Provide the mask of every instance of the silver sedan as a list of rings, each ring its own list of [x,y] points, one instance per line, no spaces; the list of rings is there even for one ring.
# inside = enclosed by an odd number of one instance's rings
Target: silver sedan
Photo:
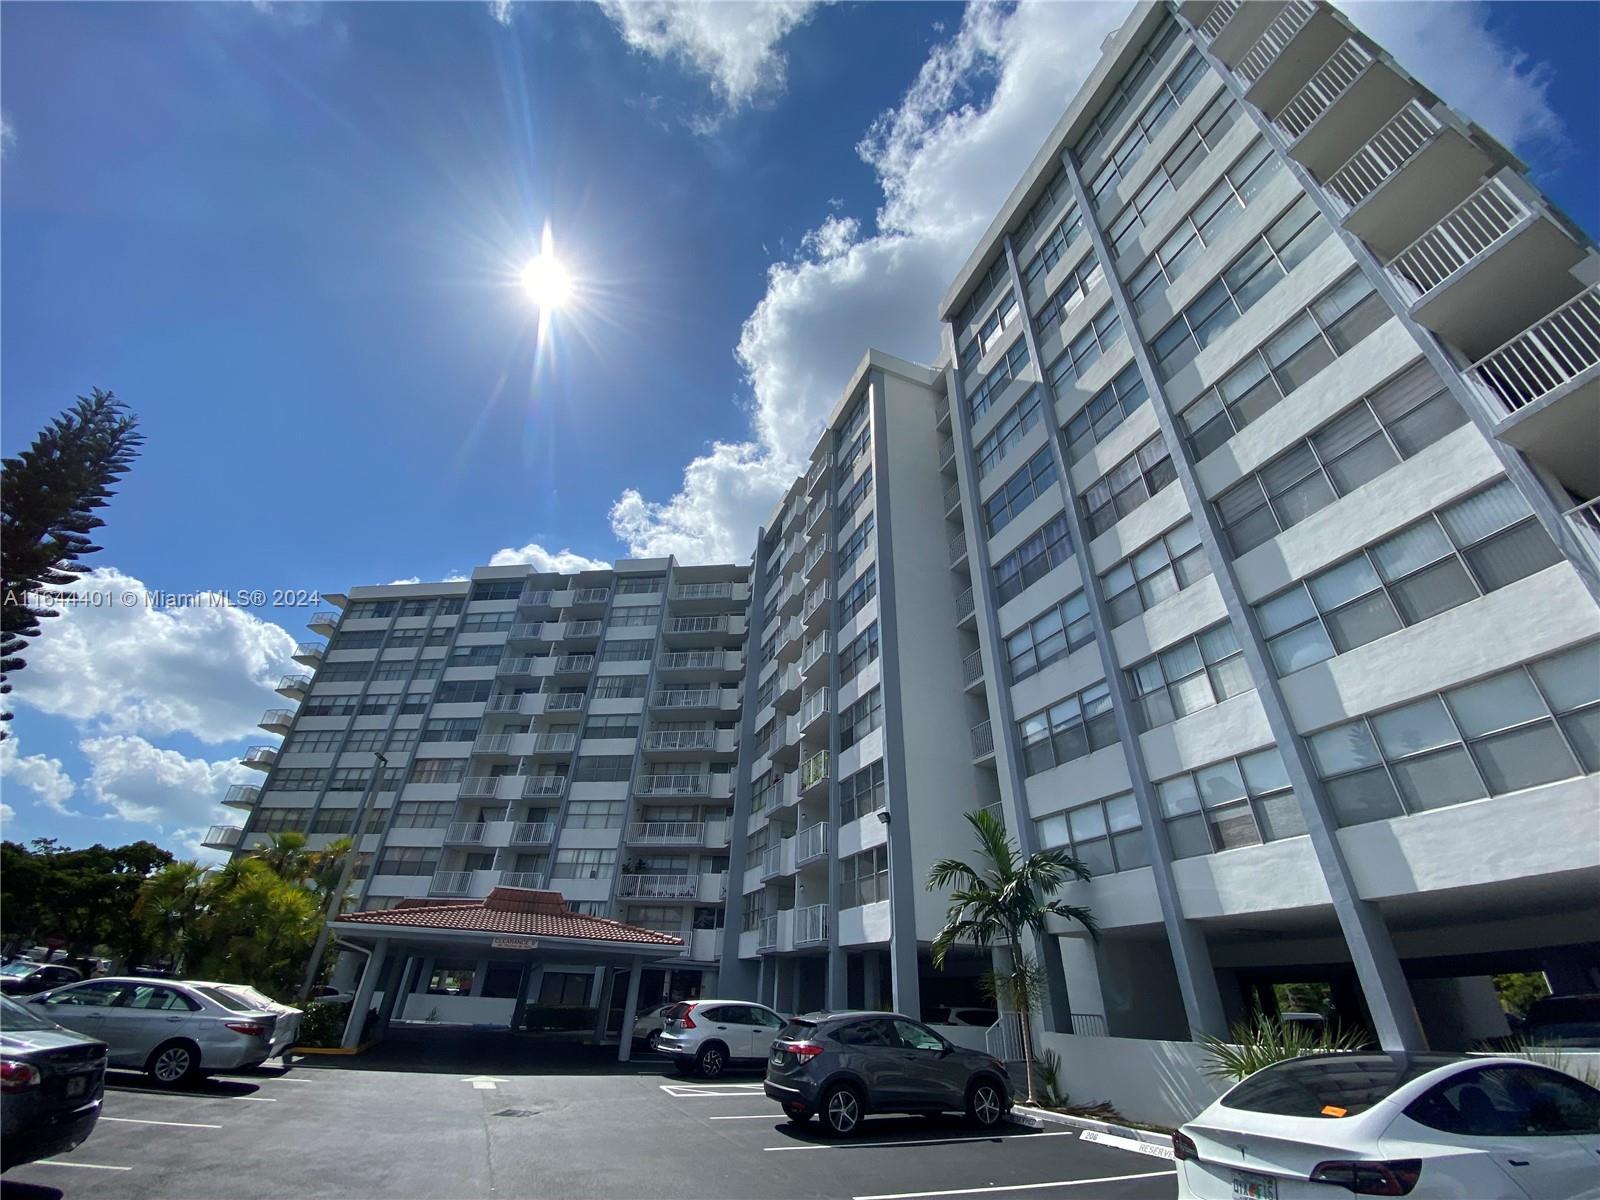
[[[110,1066],[144,1071],[162,1085],[176,1085],[210,1072],[253,1068],[266,1060],[272,1051],[279,1014],[245,1007],[236,995],[219,992],[215,985],[139,978],[102,978],[58,988],[28,999],[52,1022],[107,1043]]]

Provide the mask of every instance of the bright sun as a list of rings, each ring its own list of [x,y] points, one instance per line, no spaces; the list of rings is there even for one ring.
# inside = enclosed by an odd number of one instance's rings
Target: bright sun
[[[521,284],[528,297],[544,312],[553,312],[559,309],[571,298],[573,280],[550,246],[546,245],[538,256],[529,261],[521,273]]]

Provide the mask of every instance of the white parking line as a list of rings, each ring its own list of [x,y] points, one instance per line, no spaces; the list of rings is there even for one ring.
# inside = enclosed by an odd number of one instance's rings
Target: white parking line
[[[774,1112],[752,1115],[721,1115],[709,1116],[709,1120],[744,1120],[761,1119],[771,1121],[776,1121],[780,1115]]]
[[[844,1142],[825,1144],[806,1144],[763,1148],[765,1152],[833,1150],[881,1147],[951,1144],[970,1142],[989,1142],[1018,1137],[1038,1138],[1057,1137],[1077,1137],[1077,1130],[1056,1132],[1032,1132],[1025,1134],[972,1135],[942,1138],[869,1142]]]
[[[690,1089],[737,1088],[757,1090],[765,1087],[763,1082],[735,1082],[731,1083],[719,1082],[705,1083],[679,1082],[668,1085],[661,1085]]]
[[[98,1119],[102,1122],[130,1123],[144,1125],[190,1128],[213,1129],[222,1129],[221,1125],[213,1124],[180,1122],[102,1116]]]
[[[942,1190],[852,1197],[852,1200],[922,1200],[926,1198],[1012,1192],[1051,1188],[1065,1188],[1174,1175],[1175,1171],[1158,1171],[1134,1174],[1087,1179]]]
[[[758,1099],[763,1098],[761,1093],[746,1091],[715,1091],[704,1089],[682,1089],[675,1085],[660,1085],[662,1090],[674,1098],[723,1098]]]
[[[42,1165],[113,1171],[130,1171],[134,1168],[123,1166],[118,1166],[49,1159],[39,1159],[34,1165]]]

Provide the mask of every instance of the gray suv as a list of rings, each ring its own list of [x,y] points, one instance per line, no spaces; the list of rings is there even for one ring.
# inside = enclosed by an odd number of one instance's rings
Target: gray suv
[[[766,1096],[779,1102],[792,1123],[802,1124],[817,1114],[827,1135],[844,1137],[855,1132],[862,1118],[869,1113],[916,1113],[963,1112],[977,1125],[988,1128],[1000,1121],[1011,1106],[1009,1077],[1004,1063],[988,1054],[955,1046],[924,1025],[905,1016],[875,1012],[814,1013],[790,1021],[771,1045],[764,1088]]]

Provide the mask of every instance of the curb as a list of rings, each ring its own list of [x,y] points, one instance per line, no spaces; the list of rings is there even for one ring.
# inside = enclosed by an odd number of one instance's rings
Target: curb
[[[1171,1136],[1118,1124],[1073,1116],[1023,1105],[1015,1105],[1011,1112],[1012,1122],[1037,1129],[1047,1124],[1057,1124],[1076,1128],[1101,1137],[1088,1139],[1112,1138],[1125,1142],[1134,1142],[1153,1149],[1144,1153],[1160,1150],[1159,1157],[1172,1157]]]
[[[368,1042],[353,1048],[296,1046],[290,1047],[286,1053],[298,1056],[349,1056],[361,1054],[376,1043]]]

